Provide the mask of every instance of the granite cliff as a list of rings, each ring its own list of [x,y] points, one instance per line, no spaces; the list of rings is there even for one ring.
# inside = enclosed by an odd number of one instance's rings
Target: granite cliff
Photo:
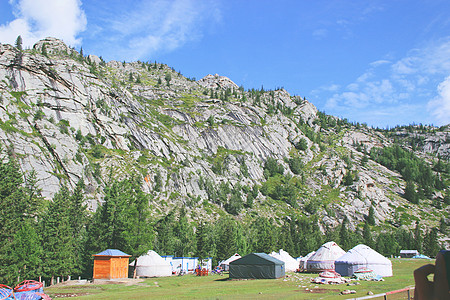
[[[110,177],[120,178],[132,174],[140,174],[144,191],[154,196],[151,204],[154,216],[159,216],[177,206],[186,206],[192,218],[215,218],[228,212],[244,220],[256,215],[272,216],[278,223],[293,214],[318,215],[321,226],[337,226],[345,215],[354,229],[369,215],[369,207],[373,207],[377,224],[383,226],[414,226],[414,220],[422,220],[428,226],[436,226],[442,218],[448,218],[449,205],[433,206],[436,201],[443,202],[448,193],[448,172],[436,172],[446,186],[435,190],[417,206],[404,199],[405,179],[399,172],[389,169],[372,159],[369,154],[372,148],[383,148],[398,143],[432,166],[440,159],[447,165],[450,153],[449,127],[411,126],[388,130],[379,130],[324,114],[304,98],[290,95],[286,90],[244,90],[227,77],[209,74],[198,81],[188,78],[166,65],[154,62],[106,62],[94,55],[85,56],[56,39],[48,38],[37,43],[32,49],[21,51],[10,45],[0,44],[0,142],[3,156],[9,155],[16,158],[25,174],[35,173],[44,197],[51,199],[62,184],[72,189],[80,179],[86,183],[85,192],[90,209],[94,210],[102,201],[102,189]],[[282,168],[279,175],[270,174],[269,161]],[[281,185],[285,190],[276,190]]]

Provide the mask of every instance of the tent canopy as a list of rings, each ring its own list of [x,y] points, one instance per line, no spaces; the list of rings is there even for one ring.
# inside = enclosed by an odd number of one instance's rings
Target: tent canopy
[[[376,274],[380,275],[384,277],[388,276],[392,276],[392,265],[391,261],[376,251],[372,249],[368,246],[361,244],[351,249],[346,253],[335,261],[336,272],[340,273],[343,276],[351,276],[357,270],[362,268],[366,268],[372,270]]]
[[[251,264],[262,265],[284,265],[284,262],[281,261],[273,257],[272,257],[265,253],[252,253],[230,263],[230,265],[247,265]]]
[[[230,278],[239,278],[268,279],[272,279],[279,278],[285,275],[285,263],[264,253],[252,253],[245,256],[230,263]]]

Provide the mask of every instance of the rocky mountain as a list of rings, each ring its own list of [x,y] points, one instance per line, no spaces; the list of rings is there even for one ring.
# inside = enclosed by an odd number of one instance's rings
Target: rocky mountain
[[[197,81],[186,77],[166,65],[154,62],[105,62],[99,57],[80,53],[54,38],[47,38],[34,45],[33,49],[19,50],[10,45],[0,43],[0,141],[3,157],[9,155],[16,158],[26,175],[35,174],[44,197],[51,199],[62,184],[72,189],[80,179],[86,183],[85,192],[90,209],[95,210],[102,201],[102,190],[110,178],[119,178],[134,174],[142,176],[142,189],[153,195],[152,208],[154,216],[160,216],[176,206],[186,206],[192,219],[215,218],[228,212],[245,221],[256,215],[272,216],[279,223],[293,215],[318,215],[321,226],[337,226],[346,215],[354,229],[360,226],[373,206],[376,222],[381,228],[395,226],[412,227],[417,219],[428,226],[437,226],[442,218],[448,220],[450,206],[445,203],[449,182],[448,169],[432,170],[442,184],[420,199],[419,206],[405,199],[406,177],[400,171],[384,166],[371,155],[373,149],[399,145],[432,167],[439,162],[447,166],[450,155],[449,126],[439,127],[413,125],[384,130],[371,128],[363,124],[356,124],[319,112],[315,106],[304,98],[290,95],[286,90],[244,90],[227,77],[210,74]]]

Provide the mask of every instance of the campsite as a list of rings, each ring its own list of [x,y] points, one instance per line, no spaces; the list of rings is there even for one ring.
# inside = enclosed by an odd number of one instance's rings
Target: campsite
[[[222,276],[218,275],[200,276],[190,275],[178,276],[116,281],[115,284],[90,284],[62,283],[46,288],[45,292],[55,299],[65,297],[71,297],[71,299],[191,299],[228,299],[232,298],[247,299],[342,299],[367,296],[368,291],[378,294],[401,289],[407,287],[414,286],[413,270],[429,262],[422,259],[403,259],[395,258],[391,260],[393,268],[393,277],[387,277],[382,282],[361,281],[359,285],[350,286],[344,285],[319,285],[310,283],[311,278],[315,277],[315,274],[286,272],[287,277],[276,279],[242,280],[228,280],[228,272]],[[356,294],[343,296],[339,295],[339,292],[346,289],[356,290]],[[395,299],[407,299],[407,297],[401,298],[396,297]]]

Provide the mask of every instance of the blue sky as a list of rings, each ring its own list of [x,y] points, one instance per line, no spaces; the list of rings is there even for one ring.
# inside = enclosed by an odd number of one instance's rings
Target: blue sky
[[[102,56],[105,60],[132,61],[156,61],[168,64],[188,77],[201,78],[206,75],[218,73],[245,87],[272,89],[283,86],[290,94],[304,96],[320,110],[332,115],[378,127],[383,127],[416,123],[442,125],[450,123],[450,13],[450,0],[379,0],[364,1],[342,0],[279,0],[275,1],[257,0],[129,0],[0,0],[0,43],[13,43],[19,33],[28,47],[45,36],[54,36],[77,48],[83,47],[84,53]]]

